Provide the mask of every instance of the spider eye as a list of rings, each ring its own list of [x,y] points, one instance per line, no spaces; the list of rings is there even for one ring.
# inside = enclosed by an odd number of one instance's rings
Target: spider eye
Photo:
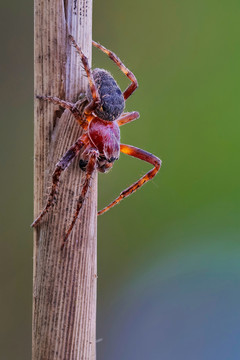
[[[86,169],[88,162],[87,160],[80,159],[79,164],[79,166],[82,171],[86,171]]]

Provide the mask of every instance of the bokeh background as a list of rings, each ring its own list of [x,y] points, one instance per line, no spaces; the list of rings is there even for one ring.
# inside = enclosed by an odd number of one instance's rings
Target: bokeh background
[[[138,110],[142,116],[139,120],[122,128],[122,142],[137,146],[154,153],[163,160],[163,166],[158,176],[141,190],[99,219],[98,242],[98,317],[97,335],[99,340],[97,346],[99,360],[174,360],[239,359],[240,349],[240,277],[239,170],[239,90],[240,37],[239,30],[240,2],[235,0],[186,0],[120,1],[94,1],[93,30],[94,39],[116,52],[135,73],[140,87],[127,103],[127,110]],[[1,251],[0,360],[31,359],[32,230],[28,227],[32,220],[33,122],[33,5],[31,0],[14,1],[1,3],[0,23],[1,51],[0,63],[1,137],[1,208]],[[108,175],[99,175],[99,208],[118,195],[120,191],[146,172],[150,168],[147,164],[123,155]],[[129,83],[103,54],[93,50],[93,66],[109,68],[123,88]]]

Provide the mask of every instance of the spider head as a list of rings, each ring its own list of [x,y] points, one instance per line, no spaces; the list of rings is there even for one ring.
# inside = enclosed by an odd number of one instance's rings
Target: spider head
[[[103,120],[109,121],[113,121],[117,119],[122,113],[125,107],[125,103],[123,95],[119,87],[114,79],[109,72],[103,69],[97,68],[93,70],[93,77],[97,87],[100,97],[100,103],[94,111],[97,117]],[[87,97],[90,102],[92,98],[90,87],[88,87]]]

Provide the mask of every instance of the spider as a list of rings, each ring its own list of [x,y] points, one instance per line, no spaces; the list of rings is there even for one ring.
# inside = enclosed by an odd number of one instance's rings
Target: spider
[[[124,113],[125,102],[138,86],[136,78],[133,74],[114,53],[98,43],[93,41],[92,44],[109,56],[129,79],[131,83],[123,93],[112,76],[106,70],[97,68],[92,71],[89,65],[88,60],[72,36],[69,35],[70,40],[80,56],[83,65],[86,72],[89,84],[88,89],[86,94],[87,100],[82,112],[76,104],[51,96],[37,96],[38,99],[51,102],[64,108],[70,110],[83,130],[83,133],[77,140],[68,150],[56,165],[55,170],[52,176],[52,187],[45,207],[32,224],[34,228],[40,223],[42,219],[54,202],[61,175],[81,151],[79,166],[86,174],[81,193],[78,199],[76,209],[71,223],[65,234],[62,246],[62,249],[67,240],[72,230],[77,219],[90,185],[92,175],[95,170],[104,173],[108,171],[112,168],[114,161],[118,159],[121,152],[154,165],[154,168],[129,187],[120,193],[116,199],[97,213],[101,215],[120,202],[121,200],[130,195],[155,176],[161,167],[161,160],[154,155],[141,149],[128,145],[120,144],[120,131],[119,127],[140,117],[137,111]]]

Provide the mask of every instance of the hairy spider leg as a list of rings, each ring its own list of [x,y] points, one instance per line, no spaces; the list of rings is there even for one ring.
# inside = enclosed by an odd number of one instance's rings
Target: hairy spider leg
[[[54,96],[41,96],[37,95],[36,97],[40,100],[48,101],[54,103],[52,104],[58,105],[62,107],[71,111],[75,118],[82,128],[87,129],[88,125],[88,121],[87,121],[83,119],[81,114],[77,107],[78,101],[76,104],[66,101]]]
[[[123,95],[125,100],[135,91],[138,86],[138,84],[137,80],[135,76],[123,63],[117,56],[117,55],[100,44],[94,41],[92,41],[92,44],[99,49],[109,56],[109,58],[115,62],[116,64],[121,70],[131,81],[132,82],[127,88],[124,92]]]
[[[154,155],[148,152],[138,148],[128,145],[121,144],[120,146],[120,150],[121,152],[145,161],[154,165],[154,168],[147,173],[136,182],[126,189],[120,193],[119,197],[115,199],[115,200],[103,209],[99,211],[98,210],[98,215],[100,215],[104,213],[114,206],[126,197],[130,195],[155,176],[159,170],[161,166],[161,160]]]
[[[49,209],[54,203],[55,198],[60,179],[60,177],[63,171],[69,166],[72,161],[78,154],[84,145],[85,145],[81,138],[79,138],[69,149],[57,164],[54,172],[52,176],[52,186],[51,191],[48,198],[47,203],[45,207],[38,217],[35,219],[31,226],[34,227],[38,225],[42,219],[44,215],[48,212]]]
[[[122,114],[121,117],[116,120],[118,125],[120,126],[125,125],[125,124],[135,120],[139,118],[140,114],[138,112],[134,111],[135,112],[126,113]]]
[[[93,100],[87,105],[84,111],[85,114],[88,115],[95,109],[100,102],[100,98],[97,87],[93,78],[92,72],[89,65],[87,57],[84,55],[81,49],[77,44],[75,40],[72,35],[69,35],[69,37],[73,45],[76,49],[81,58],[84,68],[86,72],[90,88]]]
[[[77,207],[71,224],[68,229],[66,233],[62,244],[61,249],[62,250],[74,226],[85,199],[89,188],[92,177],[92,175],[96,167],[96,164],[99,153],[96,149],[91,149],[89,153],[89,159],[86,170],[86,175],[84,183],[82,189],[81,194],[78,199],[77,203]]]

